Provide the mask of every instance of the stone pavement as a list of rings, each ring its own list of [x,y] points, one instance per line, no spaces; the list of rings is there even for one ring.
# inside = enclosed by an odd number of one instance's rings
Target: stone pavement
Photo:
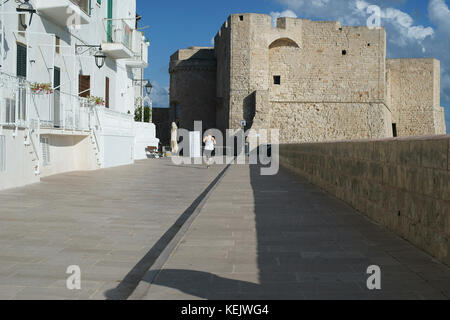
[[[122,299],[127,298],[177,228],[181,217],[189,215],[196,200],[225,166],[218,166],[208,170],[201,166],[176,167],[168,159],[140,161],[131,166],[88,172],[75,172],[42,179],[41,183],[17,189],[0,192],[0,299]],[[82,291],[70,291],[66,289],[67,269],[69,265],[81,266]]]
[[[208,198],[203,208],[162,269],[149,271],[139,286],[145,288],[140,298],[147,299],[448,299],[450,295],[450,269],[395,235],[373,223],[342,202],[284,171],[273,177],[259,175],[259,168],[255,166],[232,166]],[[367,267],[378,264],[382,273],[382,291],[368,291],[366,283],[368,278]]]

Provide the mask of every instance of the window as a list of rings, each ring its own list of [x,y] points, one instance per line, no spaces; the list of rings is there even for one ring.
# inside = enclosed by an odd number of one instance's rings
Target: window
[[[240,21],[243,21],[244,20],[244,16],[240,15],[242,16],[239,16]]]
[[[26,78],[27,74],[27,47],[19,43],[17,43],[17,66],[16,73],[18,77],[21,77]]]
[[[49,166],[51,162],[50,157],[49,138],[47,137],[41,137],[40,142],[41,142],[42,156],[42,161],[44,166]]]
[[[396,123],[394,123],[392,124],[393,132],[393,137],[395,137],[393,138],[398,137],[397,127]]]
[[[106,76],[105,83],[105,106],[106,108],[110,108],[110,79],[107,77]]]
[[[55,51],[58,55],[60,52],[61,41],[60,37],[56,36],[55,37]]]
[[[272,77],[274,78],[274,84],[277,85],[281,85],[281,76],[275,75],[277,76]]]
[[[345,55],[343,56],[347,55],[347,51],[346,50],[342,50],[342,55]]]
[[[13,99],[5,99],[6,105],[6,123],[10,124],[15,123],[16,119],[16,111],[15,113],[16,107],[16,101]]]
[[[91,89],[90,80],[90,76],[79,75],[79,96],[87,98],[86,97],[90,96],[90,87]]]
[[[18,28],[19,34],[20,36],[25,37],[26,26],[25,23],[26,19],[26,15],[24,14],[19,14],[18,17]]]
[[[6,147],[5,136],[0,136],[0,172],[6,171]]]

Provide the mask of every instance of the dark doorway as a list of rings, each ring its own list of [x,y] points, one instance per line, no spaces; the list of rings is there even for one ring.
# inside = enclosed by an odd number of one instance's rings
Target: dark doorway
[[[60,68],[56,67],[54,69],[54,101],[54,105],[53,109],[54,115],[53,121],[54,119],[54,127],[59,128],[61,127],[61,110],[60,93],[61,77],[61,73]]]
[[[106,76],[105,83],[105,106],[106,108],[110,108],[110,79],[107,77]]]
[[[393,136],[394,138],[398,136],[397,127],[396,123],[394,123],[392,124],[393,132]]]

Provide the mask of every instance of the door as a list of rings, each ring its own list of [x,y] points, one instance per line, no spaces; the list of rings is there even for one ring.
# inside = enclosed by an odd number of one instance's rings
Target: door
[[[16,70],[17,77],[19,78],[19,88],[17,93],[16,102],[16,106],[18,109],[17,116],[18,114],[18,120],[26,120],[26,89],[27,67],[27,48],[24,44],[17,43],[17,55],[16,59],[17,63]]]
[[[112,22],[113,14],[113,0],[108,0],[107,7],[107,42],[113,42],[113,38],[112,34],[113,30],[113,20]]]
[[[110,108],[110,79],[107,77],[106,76],[105,83],[105,106],[106,108]]]
[[[201,156],[201,136],[200,132],[193,131],[189,133],[190,156],[190,158],[200,158]]]
[[[60,93],[61,77],[61,73],[60,68],[56,67],[54,69],[54,98],[53,113],[54,117],[53,118],[53,124],[55,128],[60,128],[62,124],[61,115],[62,115],[61,108],[61,98]]]

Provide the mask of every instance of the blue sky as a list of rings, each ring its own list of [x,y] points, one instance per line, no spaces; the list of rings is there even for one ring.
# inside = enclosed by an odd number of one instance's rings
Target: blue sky
[[[180,48],[186,48],[190,46],[211,46],[211,41],[222,24],[230,14],[247,12],[271,14],[273,16],[291,16],[319,20],[338,20],[347,25],[364,25],[370,15],[366,12],[369,5],[378,5],[381,10],[381,24],[386,27],[388,40],[388,57],[434,57],[441,60],[441,105],[446,107],[447,126],[450,131],[450,56],[448,52],[450,48],[450,0],[239,0],[218,1],[214,0],[172,1],[159,1],[137,0],[138,13],[144,16],[140,26],[150,26],[145,31],[151,43],[149,55],[150,66],[146,71],[146,78],[151,79],[156,88],[152,95],[155,107],[167,107],[169,80],[168,68],[170,55]]]

